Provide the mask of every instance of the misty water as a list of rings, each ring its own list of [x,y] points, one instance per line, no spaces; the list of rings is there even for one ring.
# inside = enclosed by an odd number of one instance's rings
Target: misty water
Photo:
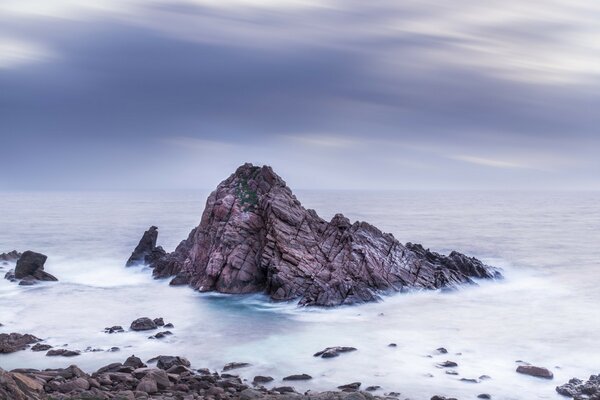
[[[75,349],[120,347],[120,352],[85,352],[74,358],[50,357],[28,350],[0,356],[0,368],[62,367],[75,363],[89,372],[133,354],[145,359],[161,354],[186,356],[195,368],[206,367],[220,370],[226,362],[249,362],[253,366],[235,371],[248,380],[258,374],[276,377],[274,385],[282,385],[281,378],[294,373],[309,373],[315,379],[295,385],[300,390],[326,390],[355,381],[383,387],[378,393],[401,392],[400,398],[429,399],[434,393],[466,399],[488,392],[496,399],[558,399],[553,387],[575,376],[583,378],[600,371],[600,193],[410,192],[327,192],[301,191],[296,193],[301,202],[327,219],[341,211],[352,220],[367,220],[402,241],[418,242],[443,254],[456,249],[503,268],[506,279],[500,282],[486,282],[451,293],[425,292],[388,296],[378,303],[332,309],[301,308],[289,303],[273,303],[261,295],[241,296],[202,294],[185,287],[170,287],[167,280],[153,280],[149,268],[123,266],[144,230],[153,224],[159,226],[159,243],[170,252],[199,221],[208,192],[132,193],[4,193],[0,197],[0,251],[31,249],[49,255],[45,269],[61,281],[23,288],[0,278],[0,332],[32,333],[57,347]],[[104,326],[121,325],[128,327],[131,321],[140,316],[161,317],[175,325],[174,335],[161,340],[148,340],[149,332],[104,333]],[[552,381],[516,374],[516,359],[550,368],[556,377]],[[358,351],[327,360],[311,356],[318,350],[334,345],[355,346]],[[457,361],[457,376],[448,375],[435,364],[447,360]],[[477,383],[462,382],[459,378],[475,378],[485,374],[493,378]],[[450,353],[438,356],[435,349],[444,346]]]

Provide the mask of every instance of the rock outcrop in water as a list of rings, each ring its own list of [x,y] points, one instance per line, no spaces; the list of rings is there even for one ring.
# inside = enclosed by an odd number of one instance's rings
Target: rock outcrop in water
[[[15,269],[8,272],[5,276],[5,278],[13,281],[21,280],[20,285],[29,285],[34,284],[38,281],[57,281],[58,279],[54,276],[44,271],[44,265],[47,259],[46,255],[28,250],[21,254],[17,260]]]
[[[298,300],[301,305],[335,306],[378,300],[381,293],[414,289],[451,288],[461,284],[474,283],[473,278],[497,278],[501,276],[498,270],[457,252],[444,256],[427,250],[420,245],[412,244],[403,245],[392,236],[365,222],[351,222],[341,214],[335,215],[331,221],[325,221],[314,211],[303,207],[283,180],[269,166],[257,167],[246,163],[219,185],[209,197],[200,223],[173,252],[156,258],[148,255],[158,254],[162,249],[155,246],[157,230],[153,226],[144,236],[133,255],[140,254],[154,270],[153,275],[160,278],[174,276],[173,284],[188,284],[199,291],[216,291],[224,293],[243,293],[266,292],[273,300]]]

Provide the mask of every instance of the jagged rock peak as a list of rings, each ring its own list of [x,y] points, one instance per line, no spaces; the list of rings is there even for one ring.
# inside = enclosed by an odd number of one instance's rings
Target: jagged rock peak
[[[420,245],[402,244],[392,236],[365,222],[352,223],[341,214],[336,214],[329,223],[319,217],[315,211],[305,209],[280,177],[268,166],[259,167],[244,163],[209,195],[200,223],[172,253],[167,254],[155,245],[157,230],[153,227],[145,234],[133,255],[151,266],[156,277],[175,276],[172,284],[188,284],[201,291],[218,291],[224,293],[243,293],[264,292],[275,300],[298,300],[300,304],[330,306],[378,300],[381,293],[413,289],[432,289],[454,287],[460,284],[474,283],[473,278],[495,278],[501,276],[497,270],[458,252],[445,256],[427,250]]]

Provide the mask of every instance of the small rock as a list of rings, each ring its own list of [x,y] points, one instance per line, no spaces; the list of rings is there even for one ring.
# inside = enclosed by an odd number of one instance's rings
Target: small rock
[[[295,391],[296,390],[292,387],[288,386],[280,386],[282,387],[277,387],[273,388],[273,390],[282,394],[287,393],[294,393]]]
[[[449,375],[453,375],[455,376],[460,374],[457,371],[453,370],[448,370],[444,372]]]
[[[365,390],[369,392],[374,391],[381,389],[381,386],[375,385],[371,386],[368,386]]]
[[[53,350],[49,350],[46,354],[46,356],[57,356],[70,357],[79,356],[81,352],[77,351],[74,351],[66,349],[51,349]]]
[[[355,382],[347,384],[339,386],[338,385],[338,389],[343,390],[357,390],[360,388],[361,384],[361,382]]]
[[[141,331],[157,329],[157,326],[154,321],[147,317],[142,317],[133,321],[130,326],[130,329],[136,331]]]
[[[477,395],[477,398],[482,399],[490,399],[492,398],[490,394],[484,393]]]
[[[156,326],[163,326],[165,325],[164,321],[162,317],[158,317],[160,318],[156,318],[152,321],[154,322]]]
[[[166,356],[162,355],[157,357],[157,368],[163,370],[167,370],[174,366],[183,365],[181,366],[190,367],[190,361],[185,358],[177,356]]]
[[[395,343],[392,343],[388,344],[388,347],[397,347],[397,344]]]
[[[491,377],[487,375],[481,375],[480,377],[479,375],[479,380],[487,380],[491,379]]]
[[[445,347],[439,347],[441,348],[437,348],[436,351],[440,354],[446,354],[448,353],[447,349],[443,348]]]
[[[227,371],[240,368],[246,367],[251,365],[251,364],[243,362],[232,362],[227,364],[223,367],[223,371]]]
[[[52,348],[52,346],[47,344],[43,344],[37,343],[31,347],[31,350],[35,352],[44,351],[46,351]]]
[[[256,390],[248,388],[248,389],[243,390],[239,395],[239,399],[242,400],[254,400],[259,398],[262,397],[262,393]]]
[[[270,376],[264,376],[258,375],[254,377],[253,382],[253,383],[258,384],[262,384],[270,382],[274,380],[275,379]]]
[[[115,325],[115,326],[105,328],[105,333],[110,333],[108,334],[116,333],[120,333],[124,332],[124,328],[123,330],[122,326]]]
[[[341,346],[337,346],[335,347],[328,347],[323,350],[318,352],[313,355],[314,357],[331,358],[339,356],[342,353],[356,351],[357,349],[353,347]]]
[[[516,372],[532,376],[537,377],[548,379],[553,379],[553,373],[546,368],[528,365],[521,365],[517,368]]]
[[[132,368],[134,369],[143,368],[147,366],[142,361],[142,360],[134,355],[129,356],[123,364],[125,366],[133,367]]]
[[[460,381],[468,383],[479,383],[479,380],[472,378],[461,378]]]
[[[283,381],[292,381],[309,380],[313,377],[307,374],[295,374],[283,378]]]
[[[446,362],[438,363],[437,365],[438,367],[443,368],[449,368],[456,367],[459,365],[455,362],[451,361],[444,361]]]

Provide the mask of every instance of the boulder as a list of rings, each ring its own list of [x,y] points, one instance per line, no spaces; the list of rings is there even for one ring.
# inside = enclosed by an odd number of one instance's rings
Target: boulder
[[[152,268],[154,276],[158,278],[177,276],[172,283],[187,283],[199,291],[216,291],[224,293],[246,293],[265,292],[274,300],[297,300],[301,306],[331,306],[359,303],[378,300],[381,294],[413,288],[420,289],[453,288],[461,284],[475,284],[474,279],[501,278],[500,271],[455,251],[446,256],[432,252],[416,244],[402,244],[392,236],[365,222],[351,222],[339,213],[330,221],[325,221],[313,210],[305,209],[282,179],[269,166],[257,167],[247,163],[240,167],[209,196],[200,224],[177,247],[174,252],[155,258],[145,256],[155,246],[157,231],[153,226],[144,235],[133,255],[140,253]]]
[[[136,388],[136,390],[150,394],[158,392],[158,388],[157,383],[154,379],[148,378],[143,378],[138,384]]]
[[[125,362],[122,364],[125,366],[131,367],[135,369],[146,367],[146,364],[143,363],[142,360],[134,355],[131,355],[131,356],[127,358]]]
[[[553,379],[553,373],[546,368],[529,365],[521,365],[517,367],[516,372],[536,377],[548,379]]]
[[[157,329],[157,326],[153,320],[147,317],[142,317],[133,321],[130,326],[130,329],[136,331],[141,331]]]
[[[72,380],[62,383],[57,386],[57,390],[62,393],[67,393],[71,392],[75,390],[88,390],[90,387],[88,380],[82,377],[79,377]]]
[[[361,385],[361,382],[355,382],[347,384],[339,386],[338,385],[338,389],[343,390],[341,391],[346,391],[351,390],[349,391],[354,391],[359,389]]]
[[[264,376],[258,375],[253,378],[253,383],[256,384],[262,384],[270,382],[274,380],[275,379],[270,376]]]
[[[15,279],[23,279],[30,276],[30,279],[45,281],[57,281],[57,278],[50,274],[44,271],[44,264],[47,260],[47,256],[43,254],[30,251],[25,251],[18,260],[14,272]]]
[[[42,340],[30,334],[10,333],[11,334],[3,333],[0,336],[0,354],[5,353],[12,353],[17,351],[24,350],[30,345],[38,342]]]
[[[44,392],[43,387],[40,383],[20,373],[11,373],[0,368],[0,399],[21,400],[41,400],[47,398]]]

